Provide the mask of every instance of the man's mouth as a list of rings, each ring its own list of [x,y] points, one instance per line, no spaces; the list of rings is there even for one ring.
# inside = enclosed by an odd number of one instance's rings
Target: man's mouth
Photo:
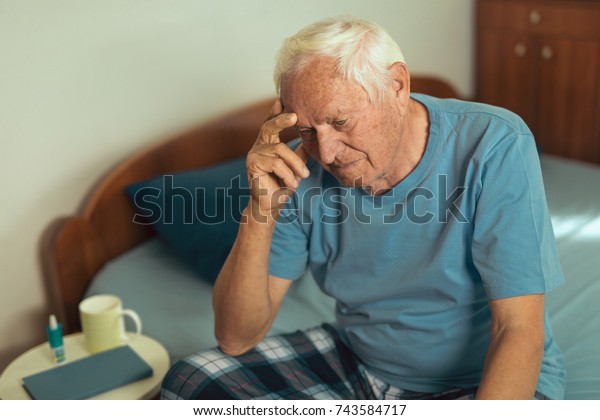
[[[329,165],[332,170],[336,171],[346,169],[351,167],[355,165],[363,159],[358,159],[356,160],[351,162],[338,164],[331,164]]]

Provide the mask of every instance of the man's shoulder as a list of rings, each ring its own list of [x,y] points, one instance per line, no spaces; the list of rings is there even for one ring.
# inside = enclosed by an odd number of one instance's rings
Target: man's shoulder
[[[520,134],[530,135],[531,132],[522,118],[510,110],[500,107],[488,104],[478,102],[455,99],[444,99],[436,98],[424,95],[415,95],[415,99],[420,100],[427,103],[428,108],[435,108],[442,118],[442,120],[456,127],[461,125],[472,126],[479,126],[483,128],[487,128],[502,129]]]
[[[511,131],[517,134],[531,135],[531,131],[521,117],[509,110],[504,108],[487,104],[476,102],[449,100],[449,108],[447,112],[455,114],[459,116],[463,116],[474,124],[485,126],[490,126],[497,129],[501,128],[507,131]]]

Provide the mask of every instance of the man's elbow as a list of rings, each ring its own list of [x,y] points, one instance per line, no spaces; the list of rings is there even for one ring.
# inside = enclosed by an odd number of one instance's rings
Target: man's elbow
[[[221,317],[216,314],[214,328],[214,333],[219,349],[226,355],[234,357],[242,355],[253,349],[266,335],[270,327],[271,321],[259,326],[255,325],[249,326],[239,322],[224,322],[224,317]]]
[[[227,337],[219,333],[215,333],[215,338],[216,338],[219,350],[228,356],[233,357],[241,356],[251,350],[256,346],[257,342],[243,341],[237,338],[231,337]]]
[[[246,353],[251,350],[255,346],[243,346],[233,345],[231,346],[225,343],[218,342],[218,347],[221,352],[228,356],[233,357],[237,357],[242,355]]]

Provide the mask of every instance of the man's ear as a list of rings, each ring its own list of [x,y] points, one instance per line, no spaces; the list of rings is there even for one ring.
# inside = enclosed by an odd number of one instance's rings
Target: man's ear
[[[392,70],[393,84],[396,95],[403,102],[408,102],[410,95],[410,75],[407,67],[404,63],[400,62],[395,62],[390,66],[390,70]]]

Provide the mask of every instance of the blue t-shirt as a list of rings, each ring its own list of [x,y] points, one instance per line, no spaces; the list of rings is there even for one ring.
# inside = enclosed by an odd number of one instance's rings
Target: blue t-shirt
[[[337,326],[343,338],[370,371],[386,382],[404,389],[422,392],[440,392],[451,388],[479,386],[489,344],[491,316],[487,300],[547,292],[564,282],[544,191],[539,160],[532,134],[520,118],[506,110],[485,105],[413,94],[413,98],[427,107],[430,120],[430,132],[424,156],[412,173],[386,194],[374,197],[361,190],[343,186],[330,174],[313,161],[309,161],[310,177],[302,182],[282,213],[274,234],[270,258],[270,274],[292,280],[297,279],[309,267],[323,292],[335,298]],[[564,372],[561,353],[556,344],[546,316],[545,327],[545,352],[537,390],[554,399],[564,398]]]

